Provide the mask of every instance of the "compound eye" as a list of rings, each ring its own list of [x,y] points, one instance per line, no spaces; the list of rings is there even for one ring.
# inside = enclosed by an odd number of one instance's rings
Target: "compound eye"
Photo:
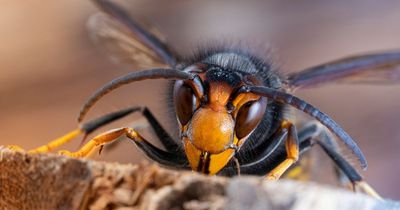
[[[249,101],[242,105],[239,110],[236,117],[236,123],[235,128],[236,136],[240,139],[244,138],[246,136],[252,132],[261,120],[263,117],[266,109],[267,101],[264,97],[262,97],[258,100]]]
[[[180,121],[181,125],[186,125],[189,121],[191,118],[193,113],[196,109],[199,103],[197,98],[194,93],[193,89],[187,84],[182,81],[176,81],[174,87],[173,94],[174,104],[178,119]]]

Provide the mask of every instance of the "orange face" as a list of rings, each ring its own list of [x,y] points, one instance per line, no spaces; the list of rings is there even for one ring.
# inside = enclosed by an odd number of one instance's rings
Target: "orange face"
[[[181,139],[185,149],[186,155],[193,170],[208,174],[215,174],[225,167],[234,155],[236,150],[240,147],[247,138],[256,127],[262,118],[266,108],[266,99],[251,93],[244,93],[234,96],[234,91],[245,83],[241,82],[233,85],[223,80],[218,81],[214,76],[212,81],[206,73],[200,73],[197,81],[190,83],[191,82],[176,81],[174,88],[174,99],[177,116],[181,126]],[[222,74],[221,77],[225,78],[228,76]]]

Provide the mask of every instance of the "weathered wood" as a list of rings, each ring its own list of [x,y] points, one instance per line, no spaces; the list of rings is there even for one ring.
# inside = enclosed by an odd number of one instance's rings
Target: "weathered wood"
[[[400,204],[392,201],[379,201],[364,195],[356,194],[352,192],[310,183],[300,183],[292,181],[284,181],[272,182],[264,181],[257,177],[240,177],[231,179],[220,177],[208,177],[196,173],[167,170],[154,165],[135,165],[99,162],[90,160],[69,158],[51,154],[31,155],[12,151],[0,147],[0,209],[116,209],[120,210],[141,209],[159,210],[166,209],[188,209],[192,210],[219,209],[245,210],[254,209],[340,209],[344,210],[363,209],[400,209]]]

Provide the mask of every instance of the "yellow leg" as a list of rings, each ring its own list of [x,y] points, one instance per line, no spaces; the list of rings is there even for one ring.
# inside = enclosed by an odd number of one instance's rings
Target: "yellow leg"
[[[301,159],[299,159],[294,167],[293,166],[284,173],[284,178],[295,179],[293,180],[304,181],[308,181],[311,179],[311,175],[313,164],[314,166],[314,161],[312,155],[313,154],[307,153],[302,155]]]
[[[292,159],[286,159],[269,173],[268,174],[266,177],[266,179],[271,180],[278,180],[282,175],[282,174],[296,161]]]
[[[55,149],[61,146],[70,141],[76,137],[81,134],[87,135],[102,126],[119,119],[129,114],[137,111],[141,111],[143,109],[136,107],[133,108],[130,108],[121,110],[105,115],[81,125],[80,124],[80,128],[74,130],[61,137],[54,140],[45,145],[39,147],[35,149],[30,150],[27,152],[32,154],[39,153],[43,153],[50,152]],[[6,147],[10,148],[9,149],[17,151],[25,151],[20,147],[15,145],[11,145]]]
[[[17,145],[6,145],[5,147],[11,150],[16,151],[25,151],[23,148]]]
[[[50,152],[59,147],[70,141],[79,135],[84,133],[81,129],[77,129],[70,132],[63,136],[52,141],[47,144],[28,151],[28,153],[33,154]],[[15,145],[7,145],[6,147],[11,150],[18,151],[25,151],[22,147]]]
[[[96,136],[85,144],[82,148],[75,152],[71,152],[66,150],[63,150],[59,151],[59,154],[68,156],[73,157],[86,157],[92,153],[95,148],[99,146],[104,145],[113,141],[120,137],[120,136],[125,135],[130,138],[136,140],[140,140],[142,139],[137,132],[133,129],[124,127],[124,128],[115,129]]]
[[[285,143],[287,155],[287,158],[275,168],[267,174],[266,179],[271,180],[275,180],[279,179],[286,170],[298,160],[299,154],[299,148],[296,130],[292,123],[288,121],[283,121],[281,125],[281,129],[288,129],[288,137]]]
[[[373,197],[378,199],[382,199],[382,197],[367,183],[363,181],[359,181],[354,183],[354,190],[358,192],[362,192]]]
[[[28,153],[36,154],[37,153],[44,153],[53,151],[54,149],[59,147],[67,143],[79,135],[85,133],[80,129],[76,129],[65,135],[52,141],[47,144],[34,149],[28,151]]]

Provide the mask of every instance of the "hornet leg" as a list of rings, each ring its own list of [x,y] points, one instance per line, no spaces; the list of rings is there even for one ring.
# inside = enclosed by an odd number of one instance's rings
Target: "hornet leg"
[[[78,128],[70,132],[65,135],[50,142],[45,145],[36,148],[28,151],[28,153],[34,154],[39,153],[43,153],[50,152],[59,147],[69,142],[73,139],[80,135],[86,136],[95,130],[102,126],[119,119],[133,112],[139,111],[139,108],[130,108],[108,114],[91,121],[87,123],[83,124]],[[13,145],[6,146],[12,150],[25,151],[20,146]]]
[[[284,120],[281,125],[281,129],[285,128],[288,129],[288,135],[286,140],[285,145],[287,156],[285,160],[276,167],[269,172],[266,177],[269,180],[276,180],[280,178],[284,172],[298,160],[299,154],[299,143],[297,134],[295,126],[290,122],[285,120]]]
[[[343,175],[349,180],[352,186],[353,190],[363,192],[367,194],[376,198],[381,198],[377,192],[367,183],[363,179],[357,171],[338,151],[338,147],[335,140],[333,136],[329,134],[327,130],[320,126],[316,123],[311,123],[307,127],[303,128],[304,132],[300,132],[299,136],[300,142],[300,153],[302,153],[310,148],[315,144],[319,145],[327,155],[331,158],[335,165],[341,172],[337,175],[341,180]]]
[[[98,147],[104,146],[105,144],[110,143],[120,137],[124,135],[130,139],[151,159],[165,166],[174,167],[172,168],[190,169],[189,163],[186,158],[182,158],[181,155],[171,152],[162,150],[156,147],[150,143],[139,134],[135,130],[131,128],[123,127],[106,132],[94,137],[94,138],[89,141],[76,152],[72,152],[65,150],[59,151],[59,154],[72,157],[85,157],[89,155]]]
[[[108,114],[83,124],[77,129],[74,130],[61,137],[54,140],[45,145],[39,147],[28,151],[28,152],[33,154],[38,153],[43,153],[50,152],[59,147],[69,142],[73,139],[80,135],[84,135],[83,142],[87,135],[93,132],[99,128],[110,123],[114,121],[122,118],[132,113],[140,111],[149,123],[155,132],[158,138],[163,145],[168,151],[172,151],[180,153],[183,152],[182,148],[174,141],[157,120],[147,107],[133,107]],[[9,145],[8,148],[19,151],[23,151],[23,149],[16,145]]]

